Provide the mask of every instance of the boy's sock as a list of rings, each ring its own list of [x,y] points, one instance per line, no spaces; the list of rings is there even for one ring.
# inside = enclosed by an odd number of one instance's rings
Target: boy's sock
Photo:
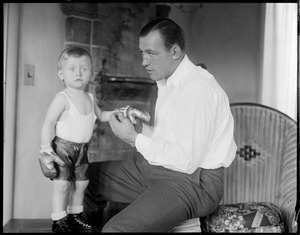
[[[67,212],[65,211],[61,211],[63,212],[53,213],[51,215],[53,221],[52,228],[52,232],[57,233],[67,232],[71,232],[67,224]]]
[[[83,212],[83,205],[79,206],[68,206],[67,209],[67,213],[70,214],[78,214],[82,212]]]
[[[63,218],[67,216],[67,212],[66,211],[62,211],[57,213],[52,213],[51,216],[52,220],[58,220]]]

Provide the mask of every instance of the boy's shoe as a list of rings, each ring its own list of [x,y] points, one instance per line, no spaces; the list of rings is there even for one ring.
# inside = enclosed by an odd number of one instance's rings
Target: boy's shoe
[[[55,233],[59,233],[70,232],[72,231],[68,228],[67,223],[67,216],[65,216],[65,217],[59,220],[54,220],[52,226],[52,231]]]
[[[91,230],[92,228],[92,226],[88,220],[82,216],[82,213],[78,213],[80,214],[69,214],[67,220],[67,224],[69,228],[73,231],[79,230]]]

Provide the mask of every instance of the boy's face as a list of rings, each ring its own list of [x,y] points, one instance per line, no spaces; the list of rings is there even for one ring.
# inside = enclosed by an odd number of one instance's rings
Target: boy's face
[[[75,89],[84,90],[87,84],[88,84],[92,77],[92,66],[90,58],[87,56],[82,56],[77,58],[75,57],[71,57],[66,60],[63,60],[62,63],[61,69],[58,70],[58,75],[60,79],[64,81],[66,87],[70,87]]]

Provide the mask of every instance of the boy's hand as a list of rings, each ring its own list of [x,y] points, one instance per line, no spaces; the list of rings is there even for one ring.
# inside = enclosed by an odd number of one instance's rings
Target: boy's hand
[[[124,116],[124,117],[129,118],[129,119],[133,124],[137,124],[137,122],[136,118],[137,118],[143,121],[149,122],[151,117],[150,116],[148,112],[144,111],[141,110],[137,108],[133,108],[128,105],[126,107],[120,108],[120,112],[122,112]]]
[[[63,166],[66,164],[59,158],[55,152],[48,153],[46,152],[41,152],[39,157],[39,161],[42,172],[43,173],[45,177],[52,179],[56,177],[57,173],[56,165]]]

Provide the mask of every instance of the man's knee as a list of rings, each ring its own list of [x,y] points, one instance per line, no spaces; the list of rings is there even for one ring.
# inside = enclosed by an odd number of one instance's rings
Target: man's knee
[[[122,231],[118,228],[113,225],[112,226],[109,222],[105,224],[101,232],[103,233],[110,232],[125,232],[123,231]]]

